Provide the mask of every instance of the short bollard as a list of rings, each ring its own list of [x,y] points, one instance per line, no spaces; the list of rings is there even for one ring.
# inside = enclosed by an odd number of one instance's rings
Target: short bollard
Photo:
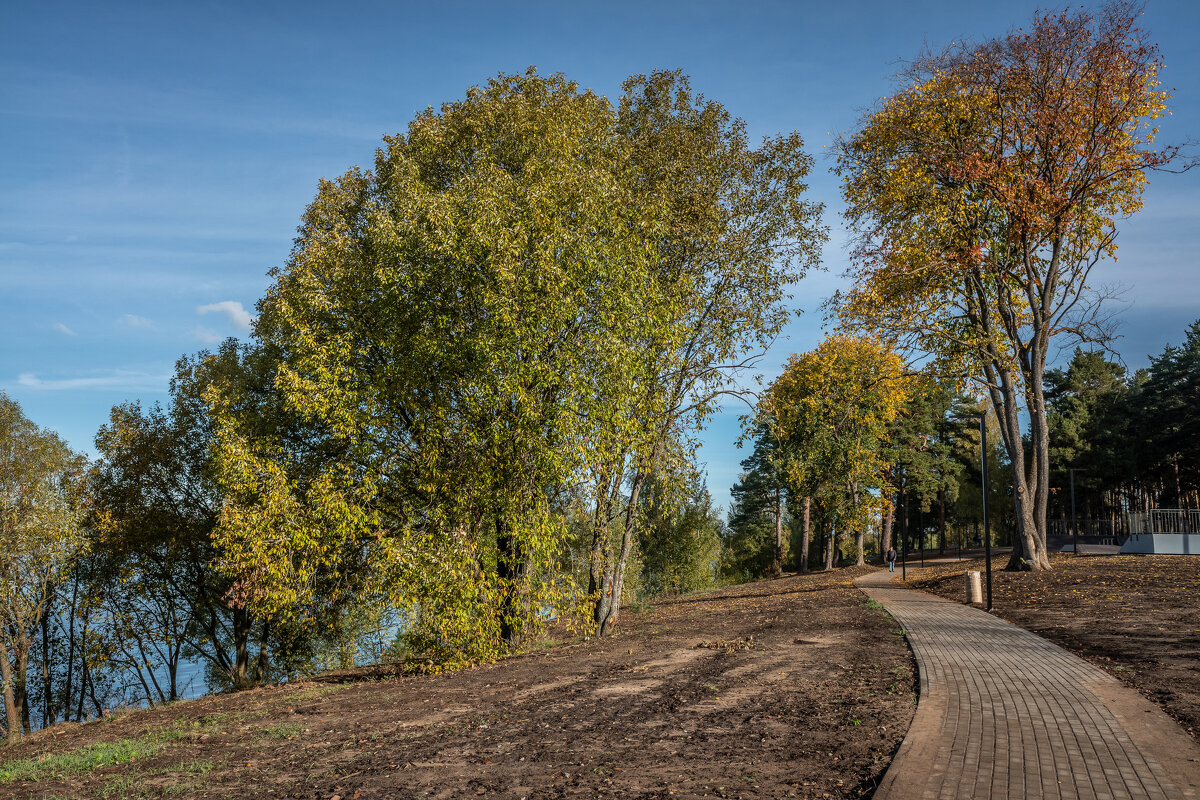
[[[981,604],[983,600],[981,581],[981,573],[978,571],[969,571],[965,573],[966,583],[966,603],[971,604]]]

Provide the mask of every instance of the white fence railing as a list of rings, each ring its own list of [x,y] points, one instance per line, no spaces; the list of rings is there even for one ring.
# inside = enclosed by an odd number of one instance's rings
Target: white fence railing
[[[1173,533],[1200,533],[1200,510],[1164,509],[1157,509],[1145,512],[1128,512],[1128,530],[1130,534]]]

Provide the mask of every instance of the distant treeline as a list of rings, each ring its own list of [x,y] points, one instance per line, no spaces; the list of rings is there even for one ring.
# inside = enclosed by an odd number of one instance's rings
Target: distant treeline
[[[743,463],[743,475],[731,492],[734,500],[725,537],[724,563],[727,574],[758,578],[774,571],[776,529],[785,531],[783,567],[805,569],[859,557],[860,552],[875,556],[892,541],[939,551],[972,544],[981,533],[980,452],[976,416],[985,408],[955,394],[950,385],[927,379],[906,401],[875,443],[871,464],[880,471],[861,500],[862,515],[847,514],[848,487],[817,481],[796,485],[787,470],[789,455],[769,428],[758,422],[751,427],[756,449]],[[1088,520],[1083,532],[1120,533],[1125,513],[1161,508],[1200,509],[1200,320],[1188,327],[1182,346],[1170,345],[1133,374],[1103,351],[1076,350],[1066,367],[1046,371],[1051,475],[1047,514],[1057,532],[1069,532],[1071,516],[1071,469],[1074,473],[1076,518]],[[992,416],[988,413],[989,508],[993,542],[1010,543],[1013,526],[1011,467]],[[834,384],[828,373],[812,384],[811,400],[827,400]],[[792,442],[791,451],[812,449],[811,443]],[[871,533],[857,545],[855,534],[863,529]],[[824,449],[821,463],[830,464],[830,450]]]

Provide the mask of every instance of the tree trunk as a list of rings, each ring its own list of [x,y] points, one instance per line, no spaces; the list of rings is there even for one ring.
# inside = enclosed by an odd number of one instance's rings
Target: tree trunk
[[[53,701],[52,681],[53,677],[53,671],[51,663],[51,639],[49,631],[49,608],[42,618],[41,629],[41,664],[43,696],[42,725],[43,730],[54,724],[57,713]]]
[[[637,504],[647,476],[646,469],[639,469],[635,476],[626,511],[620,553],[613,570],[613,578],[607,612],[599,621],[598,636],[605,636],[612,628],[618,620],[626,567],[635,537],[637,521]],[[649,463],[653,463],[654,455],[653,453]]]
[[[24,640],[14,641],[14,695],[22,729],[26,735],[32,733],[32,727],[30,723],[30,715],[27,678],[28,674],[29,642]]]
[[[528,609],[522,607],[523,597],[522,588],[529,570],[527,555],[523,546],[512,534],[507,524],[499,516],[496,520],[497,540],[497,574],[501,587],[500,610],[500,636],[508,648],[516,648],[522,640],[528,616]]]
[[[895,502],[890,502],[890,498],[885,507],[881,512],[881,556],[887,552],[892,546],[892,541],[893,525],[895,517]]]
[[[5,730],[6,740],[10,743],[17,741],[21,734],[19,715],[17,709],[12,673],[8,650],[3,640],[3,636],[0,636],[0,679],[3,683],[3,698],[5,717]]]
[[[65,685],[63,695],[65,705],[63,713],[65,721],[70,722],[71,703],[73,695],[74,680],[75,636],[75,623],[78,604],[78,578],[76,575],[72,584],[72,596],[69,610],[68,627],[68,644]]]
[[[808,573],[809,569],[809,557],[811,497],[805,497],[803,503],[802,521],[801,544],[799,572],[803,574]]]
[[[84,722],[83,712],[85,703],[85,698],[89,675],[88,663],[86,646],[87,642],[88,622],[88,618],[85,618],[80,637],[80,683],[79,700],[76,712],[76,722]]]
[[[777,577],[782,574],[783,554],[782,496],[781,488],[776,488],[774,502],[775,532],[774,553],[771,568],[771,577]]]
[[[248,642],[251,622],[248,609],[243,606],[233,609],[233,624],[235,655],[235,661],[231,675],[231,680],[234,690],[240,690],[250,687],[248,671],[249,659]]]
[[[939,555],[944,555],[946,547],[946,518],[945,489],[939,489]]]
[[[608,619],[612,595],[613,568],[610,535],[610,524],[615,492],[619,491],[620,477],[610,476],[603,484],[597,483],[592,535],[592,543],[589,560],[589,579],[588,596],[593,599],[593,620],[598,630],[604,620]]]
[[[825,570],[831,570],[833,566],[836,534],[836,529],[831,522],[828,528],[826,539],[825,561],[824,566]]]
[[[1044,506],[1040,528],[1037,519],[1037,486],[1047,478],[1044,470],[1039,475],[1038,462],[1043,458],[1040,445],[1044,443],[1047,432],[1043,400],[1041,410],[1035,408],[1031,414],[1031,441],[1034,458],[1027,464],[1020,426],[1020,410],[1010,374],[1005,370],[989,369],[989,378],[993,378],[990,392],[999,423],[1003,442],[1011,463],[1013,476],[1013,504],[1017,530],[1014,537],[1012,553],[1006,570],[1036,570],[1049,568],[1045,539]],[[984,530],[984,536],[990,536],[990,531]]]

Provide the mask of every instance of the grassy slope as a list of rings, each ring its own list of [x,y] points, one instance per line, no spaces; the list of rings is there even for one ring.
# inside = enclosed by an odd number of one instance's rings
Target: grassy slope
[[[611,795],[620,797],[715,796],[861,797],[873,790],[911,721],[915,698],[912,659],[892,620],[849,585],[859,568],[824,575],[792,576],[663,602],[625,614],[617,635],[601,640],[577,641],[450,675],[400,677],[365,671],[126,713],[106,720],[43,731],[0,755],[0,797],[244,797],[247,787],[273,797],[547,796]]]

